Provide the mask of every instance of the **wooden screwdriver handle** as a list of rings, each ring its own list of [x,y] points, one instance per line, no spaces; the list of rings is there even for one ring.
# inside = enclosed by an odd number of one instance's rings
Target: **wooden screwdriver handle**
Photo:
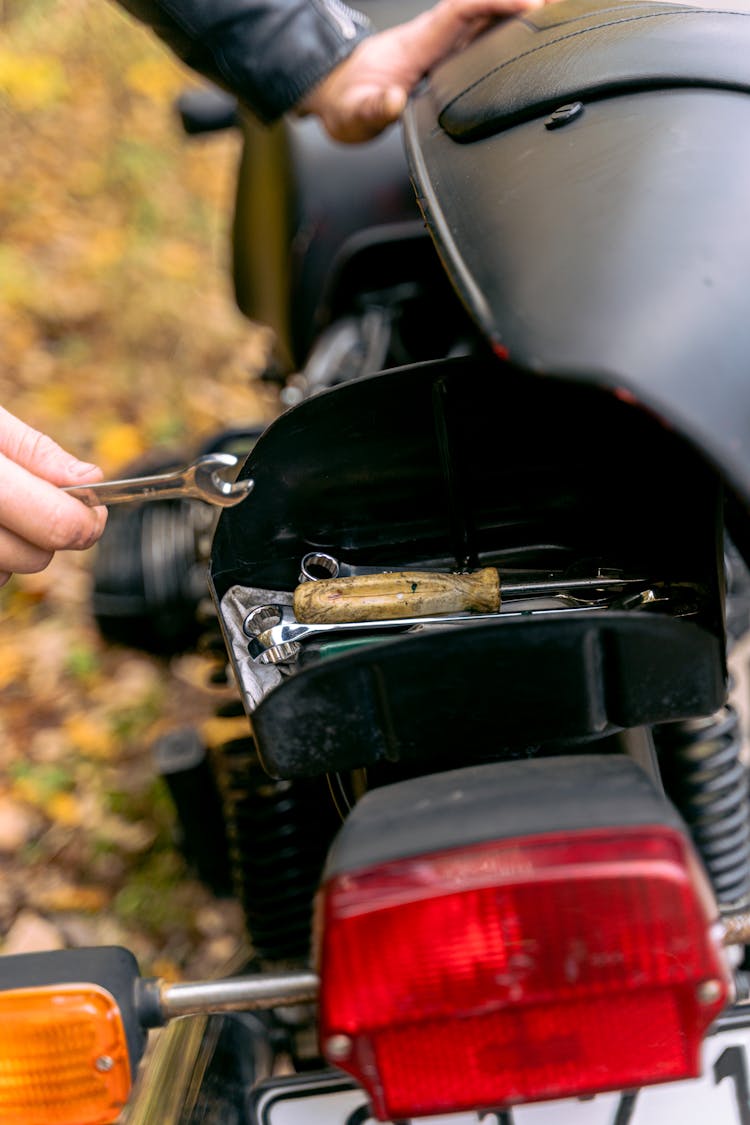
[[[500,609],[500,582],[497,568],[485,568],[469,574],[453,574],[437,572],[413,571],[372,574],[308,582],[297,586],[294,595],[294,611],[297,621],[308,624],[333,624],[346,622],[371,621],[472,611],[477,612],[494,612]]]

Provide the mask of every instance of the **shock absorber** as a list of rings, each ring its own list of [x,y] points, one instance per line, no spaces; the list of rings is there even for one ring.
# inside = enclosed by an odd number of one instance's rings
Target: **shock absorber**
[[[309,956],[313,900],[330,842],[339,824],[323,779],[318,778],[281,781],[270,778],[259,765],[252,737],[231,740],[213,750],[223,797],[231,863],[236,892],[243,907],[252,944],[259,956],[271,960],[305,959]]]
[[[252,737],[248,735],[231,737],[211,746],[209,757],[220,795],[228,847],[230,875],[234,891],[242,906],[249,935],[256,954],[271,961],[304,960],[309,956],[313,900],[330,842],[341,825],[324,778],[277,780],[267,775],[260,764]],[[228,681],[227,655],[213,604],[207,601],[200,603],[197,616],[204,630],[197,649],[216,658],[212,682],[225,685]],[[238,696],[217,708],[217,717],[229,719],[245,715]]]
[[[727,705],[711,717],[665,724],[656,732],[665,789],[685,820],[711,879],[719,904],[724,908],[742,908],[750,903],[750,802],[746,767],[741,758],[742,742],[739,718],[733,707]]]

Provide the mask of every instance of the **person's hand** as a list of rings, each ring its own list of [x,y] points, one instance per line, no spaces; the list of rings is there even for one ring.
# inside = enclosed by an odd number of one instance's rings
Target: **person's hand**
[[[78,461],[48,437],[36,431],[0,407],[0,585],[5,585],[13,572],[31,573],[43,570],[58,549],[87,549],[99,538],[106,521],[106,509],[101,507],[91,509],[60,490],[59,486],[91,483],[101,478],[102,472],[94,465]]]
[[[347,59],[336,67],[297,107],[298,113],[319,115],[328,133],[336,140],[353,143],[369,140],[398,119],[403,111],[409,94],[419,80],[444,58],[464,46],[496,19],[543,6],[545,0],[441,0],[435,6],[414,19],[366,39],[358,45]]]

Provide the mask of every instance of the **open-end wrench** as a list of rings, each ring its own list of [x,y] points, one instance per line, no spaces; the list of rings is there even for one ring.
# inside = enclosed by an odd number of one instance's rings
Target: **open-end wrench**
[[[217,452],[201,456],[187,467],[162,474],[95,483],[79,486],[68,486],[62,489],[89,506],[178,498],[185,499],[198,499],[222,507],[229,507],[239,504],[252,490],[254,482],[249,479],[238,481],[225,479],[223,472],[237,466],[238,458],[232,454]]]
[[[489,613],[464,613],[385,620],[322,624],[304,624],[295,619],[292,607],[279,604],[258,606],[249,613],[243,622],[243,630],[251,641],[251,654],[264,664],[286,663],[295,659],[301,650],[301,643],[316,635],[344,632],[378,632],[386,630],[407,630],[425,626],[440,626],[488,621],[501,622],[510,618],[537,616],[552,614],[582,612],[610,608],[605,604],[596,603],[535,610],[505,611]]]

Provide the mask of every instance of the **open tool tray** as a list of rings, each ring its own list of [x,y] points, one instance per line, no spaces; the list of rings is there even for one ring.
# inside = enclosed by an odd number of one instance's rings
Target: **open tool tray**
[[[644,412],[598,390],[531,377],[498,360],[462,359],[395,370],[323,393],[283,415],[259,440],[241,474],[255,478],[255,491],[246,503],[222,513],[214,544],[210,576],[218,606],[230,587],[292,592],[298,581],[302,556],[311,551],[327,551],[347,566],[460,569],[496,564],[502,571],[593,573],[601,566],[688,590],[696,608],[689,620],[647,612],[525,618],[393,638],[372,632],[380,644],[318,660],[312,645],[288,677],[262,700],[252,716],[260,752],[270,771],[285,776],[357,765],[380,758],[436,756],[441,747],[471,738],[473,758],[499,745],[599,736],[614,728],[711,712],[723,701],[725,672],[721,574],[721,489],[715,476],[685,443]],[[234,660],[241,687],[243,668]]]

